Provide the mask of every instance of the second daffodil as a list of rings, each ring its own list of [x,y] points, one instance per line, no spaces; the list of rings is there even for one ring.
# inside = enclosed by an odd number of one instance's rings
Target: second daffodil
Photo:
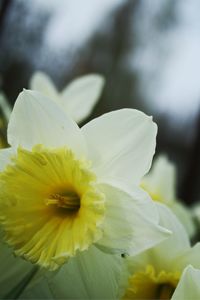
[[[177,199],[176,192],[176,169],[174,164],[168,160],[166,156],[160,155],[154,162],[151,170],[142,180],[141,186],[149,193],[154,201],[162,203],[170,208],[184,226],[190,237],[194,236],[195,232],[195,228],[192,213],[190,209],[184,205],[181,201]]]
[[[127,257],[124,261],[124,268],[121,277],[120,293],[123,299],[150,300],[159,299],[187,300],[191,299],[199,299],[200,293],[199,294],[200,266],[199,258],[200,246],[199,242],[195,246],[191,247],[188,236],[183,226],[172,212],[167,207],[162,204],[157,204],[159,211],[161,220],[161,224],[173,232],[173,234],[167,239],[151,249],[133,257]],[[197,268],[196,272],[192,267]]]
[[[108,113],[90,122],[80,129],[74,121],[66,116],[56,103],[49,100],[39,93],[25,90],[19,96],[15,104],[8,127],[8,141],[11,147],[0,151],[1,166],[0,181],[0,221],[4,230],[7,243],[13,247],[16,254],[30,261],[50,270],[55,270],[70,258],[75,256],[93,245],[106,252],[112,252],[136,254],[158,243],[169,235],[169,231],[159,225],[159,217],[153,202],[148,198],[147,194],[138,187],[142,176],[149,170],[155,147],[156,127],[151,118],[136,110],[126,109]],[[134,178],[135,188],[131,189]]]
[[[92,111],[98,100],[102,91],[104,84],[104,79],[101,75],[97,74],[90,74],[79,77],[74,80],[67,85],[62,91],[58,91],[56,87],[51,79],[48,75],[40,71],[36,71],[33,75],[30,80],[30,89],[37,91],[48,97],[55,102],[74,120],[79,123],[88,117]]]

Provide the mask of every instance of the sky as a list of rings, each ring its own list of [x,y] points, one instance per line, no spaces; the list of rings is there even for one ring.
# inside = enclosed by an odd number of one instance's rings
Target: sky
[[[22,0],[27,3],[27,7],[33,15],[42,10],[49,13],[50,17],[49,18],[43,34],[42,46],[56,55],[64,51],[74,52],[78,50],[100,27],[103,21],[108,17],[111,12],[121,4],[124,3],[124,0],[86,0],[82,1],[78,0],[31,0],[31,6],[29,1]]]
[[[55,74],[55,78],[65,70],[74,67],[70,65],[77,62],[75,60],[78,52],[96,32],[101,30],[102,24],[109,20],[109,15],[118,7],[123,4],[125,0],[37,0],[14,0],[12,4],[6,19],[6,24],[4,32],[2,56],[0,54],[0,60],[4,61],[5,52],[7,61],[14,56],[19,60],[24,60],[31,64],[33,69],[44,69],[51,74]],[[62,60],[64,55],[65,61]],[[56,74],[57,70],[61,71]],[[16,34],[13,34],[13,29]],[[15,51],[12,50],[14,46]]]
[[[200,1],[196,0],[185,1],[177,0],[174,4],[175,21],[170,24],[160,31],[155,25],[154,19],[159,16],[166,7],[168,0],[153,0],[154,6],[151,0],[142,0],[134,29],[137,32],[139,44],[134,51],[134,55],[129,54],[129,62],[132,68],[138,72],[141,78],[140,85],[141,92],[146,101],[156,110],[160,113],[168,113],[176,123],[176,119],[179,118],[179,124],[182,125],[180,120],[187,123],[194,116],[199,112],[200,102],[200,62],[199,58],[200,48]]]

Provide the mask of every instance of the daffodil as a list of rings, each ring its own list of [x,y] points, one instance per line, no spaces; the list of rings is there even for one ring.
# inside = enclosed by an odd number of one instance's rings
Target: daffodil
[[[160,155],[155,161],[153,165],[152,169],[142,180],[141,186],[149,193],[154,201],[160,202],[168,206],[176,215],[185,227],[190,237],[194,236],[195,230],[194,221],[190,209],[186,207],[183,203],[177,199],[176,192],[176,171],[175,166],[165,157],[167,156]]]
[[[167,239],[156,246],[134,257],[129,257],[125,258],[125,267],[122,273],[121,284],[121,293],[122,299],[187,299],[186,297],[178,298],[172,295],[179,295],[180,287],[183,291],[183,286],[185,283],[185,277],[188,271],[188,266],[191,265],[199,270],[200,266],[199,253],[200,249],[200,243],[198,243],[193,247],[191,247],[188,236],[183,226],[172,212],[167,207],[162,204],[157,204],[159,211],[162,226],[164,226],[174,233]],[[192,289],[188,282],[187,287],[188,289]],[[197,286],[196,289],[200,289]],[[199,275],[200,270],[198,272]]]
[[[155,206],[146,193],[138,187],[142,176],[147,172],[150,166],[155,147],[156,126],[149,117],[139,111],[128,109],[111,112],[91,121],[80,129],[74,121],[70,118],[52,101],[47,99],[38,92],[28,91],[23,91],[19,96],[15,104],[8,126],[8,141],[11,147],[0,151],[0,164],[1,168],[0,179],[1,188],[0,193],[0,221],[5,233],[5,241],[14,248],[16,254],[35,264],[50,270],[55,270],[72,257],[87,250],[93,245],[106,252],[127,253],[136,254],[154,245],[169,236],[169,231],[159,225],[159,216]],[[134,180],[135,187],[131,188]]]
[[[60,93],[56,88],[50,77],[46,74],[40,71],[36,71],[33,75],[30,81],[30,89],[38,91],[47,96],[54,101],[72,118],[78,123],[79,123],[89,116],[93,109],[99,98],[104,85],[104,79],[101,75],[95,74],[91,74],[80,77],[70,82]]]

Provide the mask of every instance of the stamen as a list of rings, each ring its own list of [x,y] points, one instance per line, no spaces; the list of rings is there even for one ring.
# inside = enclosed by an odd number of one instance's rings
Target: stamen
[[[70,192],[70,191],[62,194],[56,193],[51,194],[49,198],[47,199],[45,199],[45,204],[48,205],[57,205],[57,207],[65,208],[66,210],[76,212],[79,210],[80,206],[80,197],[74,192]]]

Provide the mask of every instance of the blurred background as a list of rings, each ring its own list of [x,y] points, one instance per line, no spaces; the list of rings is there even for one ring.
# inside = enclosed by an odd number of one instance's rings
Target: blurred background
[[[93,72],[103,74],[106,79],[106,85],[101,98],[94,110],[90,119],[112,110],[127,107],[137,108],[154,117],[159,127],[157,143],[157,154],[164,153],[177,165],[178,179],[178,195],[188,205],[200,199],[200,58],[200,1],[196,0],[185,1],[179,0],[68,0],[0,0],[0,89],[7,97],[12,107],[18,94],[24,88],[28,88],[31,75],[37,70],[44,71],[51,77],[58,89],[62,89],[70,80],[77,76]],[[0,133],[5,134],[4,126],[0,124]]]

